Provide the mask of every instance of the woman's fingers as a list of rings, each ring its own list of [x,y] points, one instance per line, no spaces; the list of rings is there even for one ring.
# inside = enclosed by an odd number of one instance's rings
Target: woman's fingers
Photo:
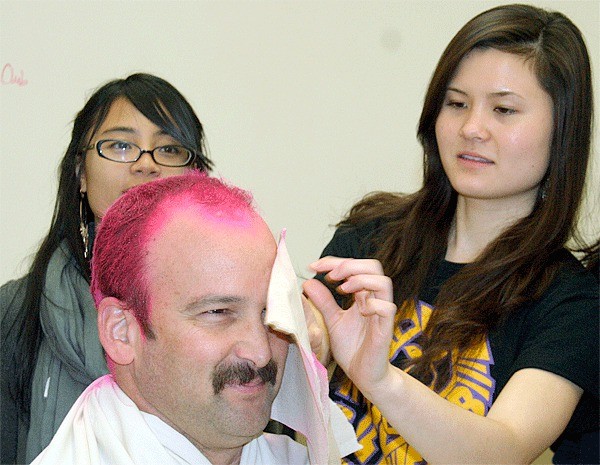
[[[303,291],[306,296],[320,312],[326,322],[336,314],[341,309],[336,302],[329,289],[319,281],[315,279],[311,279],[303,282]]]
[[[391,280],[389,277],[381,275],[362,274],[348,277],[338,288],[341,291],[346,294],[354,294],[361,291],[370,291],[373,298],[393,302],[393,285]]]
[[[394,318],[397,310],[397,306],[394,303],[387,300],[378,299],[373,297],[368,297],[365,299],[365,303],[360,309],[360,313],[364,316],[370,316],[377,315],[384,318]]]
[[[364,274],[383,275],[383,269],[381,264],[378,260],[372,259],[357,259],[326,256],[316,261],[309,265],[311,269],[318,273],[326,273],[326,279],[333,281],[342,281],[353,275]]]

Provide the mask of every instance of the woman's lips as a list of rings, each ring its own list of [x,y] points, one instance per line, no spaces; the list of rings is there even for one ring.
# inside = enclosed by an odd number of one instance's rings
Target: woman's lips
[[[458,158],[464,160],[472,162],[487,164],[493,164],[494,162],[480,155],[471,153],[462,153],[458,155]]]

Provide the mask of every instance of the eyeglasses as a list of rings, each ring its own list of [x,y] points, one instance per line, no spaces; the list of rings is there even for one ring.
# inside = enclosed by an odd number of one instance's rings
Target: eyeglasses
[[[155,163],[162,166],[173,167],[182,167],[188,165],[195,156],[195,152],[180,145],[166,145],[157,147],[151,150],[144,150],[135,144],[123,140],[107,139],[97,141],[95,145],[96,150],[99,156],[108,160],[120,163],[133,163],[139,160],[144,153],[149,153]],[[95,146],[90,146],[84,150],[91,150]]]

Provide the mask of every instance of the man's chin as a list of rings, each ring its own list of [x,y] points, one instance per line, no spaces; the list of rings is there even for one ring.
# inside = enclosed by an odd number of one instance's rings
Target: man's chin
[[[238,430],[239,434],[255,437],[260,435],[266,426],[270,418],[271,413],[272,399],[270,396],[262,397],[262,399],[254,398],[249,399],[247,395],[241,396],[234,395],[228,398],[227,407],[223,412],[227,411],[232,425]]]
[[[247,438],[247,442],[260,436],[266,427],[270,418],[270,411],[268,415],[263,412],[257,412],[254,416],[249,412],[244,412],[234,416],[236,417],[231,419],[233,428],[232,435]]]

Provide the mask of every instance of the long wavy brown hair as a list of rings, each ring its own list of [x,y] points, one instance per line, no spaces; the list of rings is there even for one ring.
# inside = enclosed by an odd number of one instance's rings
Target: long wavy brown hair
[[[382,263],[385,273],[393,279],[397,304],[416,298],[423,287],[431,266],[444,256],[457,202],[457,195],[442,167],[435,134],[435,124],[449,83],[462,59],[473,49],[492,48],[524,57],[531,66],[540,84],[552,98],[554,123],[549,165],[532,211],[494,239],[475,261],[465,266],[442,286],[435,302],[436,308],[424,332],[422,356],[411,362],[410,373],[427,383],[434,381],[434,389],[440,389],[449,381],[450,371],[436,369],[439,360],[456,360],[485,339],[487,335],[503,318],[519,309],[524,303],[538,299],[545,291],[559,271],[562,251],[570,239],[581,244],[576,228],[578,211],[583,193],[590,148],[593,107],[591,73],[588,53],[580,30],[565,15],[526,5],[505,5],[488,10],[471,19],[449,43],[436,67],[426,95],[418,129],[418,138],[424,150],[424,180],[422,188],[414,194],[371,193],[352,208],[347,217],[337,226],[356,225],[375,220],[383,220],[384,225],[373,242],[377,247],[376,256]]]

